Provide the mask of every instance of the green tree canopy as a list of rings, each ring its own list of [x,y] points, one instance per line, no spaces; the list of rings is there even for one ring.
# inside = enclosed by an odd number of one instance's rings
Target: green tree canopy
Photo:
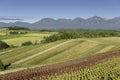
[[[0,70],[4,70],[4,66],[1,60],[0,61]]]
[[[6,42],[0,41],[0,50],[5,49],[9,47],[10,47]]]

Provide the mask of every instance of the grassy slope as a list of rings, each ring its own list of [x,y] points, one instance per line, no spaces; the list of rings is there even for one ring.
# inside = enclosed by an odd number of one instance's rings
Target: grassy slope
[[[82,54],[86,52],[84,51],[86,51],[94,47],[95,46],[97,45],[95,44],[90,45],[88,44],[92,44],[88,41],[84,41],[84,42],[78,44],[72,47],[72,48],[60,53],[61,54],[59,54],[47,59],[41,63],[39,64],[43,64],[56,62],[65,61],[71,59],[73,59]],[[83,46],[87,46],[88,45],[88,48],[87,48]],[[78,41],[79,41],[79,40],[78,39]]]
[[[10,63],[12,63],[16,61],[20,60],[24,58],[35,54],[46,49],[56,45],[59,43],[64,42],[62,41],[58,41],[56,42],[51,43],[47,44],[43,44],[39,45],[28,46],[17,48],[17,49],[10,52],[7,52],[3,54],[5,55],[1,55],[0,58],[1,60],[2,58],[2,60],[5,64]]]
[[[59,47],[58,47],[55,49],[45,53],[37,57],[25,62],[24,64],[36,64],[41,63],[46,60],[56,55],[61,54],[61,53],[66,51],[70,49],[80,43],[84,41],[74,40],[73,41],[65,44]]]
[[[51,35],[52,33],[42,33],[42,34],[41,33],[28,33],[28,34],[24,34],[24,35],[10,35],[10,36],[8,36],[8,38],[4,38],[3,41],[4,41],[10,45],[20,46],[22,42],[22,43],[27,41],[31,41],[31,42],[35,43],[36,40],[38,43],[40,43],[42,39],[43,40],[43,38],[44,36],[48,36]],[[13,38],[10,38],[10,37],[13,37]],[[6,37],[7,37],[7,36]]]
[[[0,40],[10,39],[20,37],[22,35],[0,35]]]
[[[79,39],[71,43],[69,43],[60,48],[56,48],[56,49],[44,54],[37,57],[28,61],[27,61],[23,63],[27,65],[28,64],[34,65],[35,64],[46,64],[58,62],[64,61],[80,57],[80,58],[99,53],[99,51],[105,52],[110,50],[114,47],[115,47],[119,46],[120,42],[120,41],[116,41],[118,42],[115,41],[120,39],[118,38],[98,38],[94,39],[85,39],[84,42],[83,39]],[[79,41],[83,41],[82,44],[81,42],[76,44],[75,43]],[[69,46],[73,45],[72,46],[72,47]]]
[[[24,64],[19,66],[28,66],[29,68],[29,64],[30,65],[47,64],[59,62],[69,60],[71,59],[80,57],[80,58],[95,54],[98,54],[99,51],[103,51],[104,52],[112,50],[120,49],[119,46],[120,48],[120,38],[118,37],[113,37],[109,38],[98,38],[84,39],[80,39],[72,40],[74,41],[66,44],[65,44],[62,46],[50,51],[40,55],[40,56],[34,58],[30,60],[26,61],[21,64]],[[11,52],[8,52],[1,56],[0,57],[4,63],[5,64],[10,63],[14,63],[12,62],[18,61],[25,58],[38,53],[51,47],[57,45],[57,44],[63,42],[61,41],[57,41],[59,42],[55,42],[47,44],[42,45],[28,46],[24,48],[19,48]],[[16,66],[18,65],[13,65],[13,67]],[[109,48],[107,47],[111,47],[111,48]],[[31,36],[30,33],[29,35]],[[110,46],[114,46],[112,47]]]
[[[10,39],[15,38],[22,37],[20,36],[24,34],[14,34],[16,35],[12,34],[10,35],[0,35],[0,40]],[[8,32],[11,31],[21,32],[25,32],[32,33],[32,31],[26,30],[8,30]]]

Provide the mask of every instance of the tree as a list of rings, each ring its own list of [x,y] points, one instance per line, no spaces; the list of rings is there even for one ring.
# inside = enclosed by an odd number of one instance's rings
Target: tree
[[[2,41],[0,41],[0,50],[5,49],[11,46],[8,45],[8,44]]]
[[[0,70],[4,70],[4,65],[0,59]]]
[[[28,41],[21,44],[23,46],[32,45],[32,42],[30,41]]]
[[[56,34],[52,35],[48,37],[44,37],[45,40],[42,42],[51,42],[63,39],[70,39],[79,38],[80,34],[78,32],[70,31],[62,31],[64,32],[60,32]]]

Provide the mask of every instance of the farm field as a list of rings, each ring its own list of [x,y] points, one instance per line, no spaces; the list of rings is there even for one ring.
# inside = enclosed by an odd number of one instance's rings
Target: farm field
[[[18,60],[20,60],[26,57],[31,56],[34,54],[44,50],[51,47],[52,46],[53,46],[62,42],[63,41],[58,41],[58,42],[47,44],[33,45],[29,46],[19,47],[15,49],[8,51],[4,52],[0,52],[3,54],[0,55],[0,59],[2,59],[5,64],[6,64],[17,61]]]
[[[6,28],[0,28],[0,35],[4,35],[8,34],[8,31],[10,31]]]
[[[119,76],[120,74],[119,69],[120,63],[119,65],[120,57],[120,37],[114,37],[94,38],[85,38],[69,39],[65,39],[52,42],[48,43],[41,43],[41,40],[43,40],[43,37],[52,35],[55,32],[41,32],[43,33],[35,32],[29,32],[31,33],[24,34],[12,35],[4,36],[0,37],[2,41],[4,41],[10,45],[18,46],[19,47],[5,49],[0,51],[0,59],[3,63],[5,65],[12,64],[4,71],[0,71],[0,80],[8,80],[4,77],[9,76],[6,78],[10,78],[10,80],[14,80],[13,79],[15,76],[13,78],[10,76],[17,74],[19,73],[19,77],[16,75],[16,79],[20,77],[21,75],[23,79],[24,80],[28,79],[29,80],[34,78],[36,80],[75,80],[79,78],[79,79],[84,80],[105,80],[114,79],[119,80]],[[26,46],[21,46],[21,42],[22,43],[27,41],[31,41],[34,44],[36,42],[39,44]],[[25,69],[24,75],[20,72],[19,71],[23,70]],[[37,78],[36,75],[38,75],[38,76]],[[13,72],[13,74],[10,73]],[[27,74],[30,73],[32,74]],[[40,77],[39,74],[41,75]]]
[[[11,35],[0,37],[4,39],[1,40],[4,41],[10,45],[19,46],[21,46],[22,43],[27,41],[31,41],[34,45],[35,42],[40,43],[41,41],[42,39],[43,41],[43,37],[51,35],[53,33],[26,33],[28,34],[23,34],[19,35],[21,34],[15,35]]]
[[[27,65],[31,64],[32,65],[36,65],[41,64],[39,65],[54,63],[58,62],[62,62],[77,58],[81,58],[86,57],[90,55],[101,53],[99,51],[105,52],[109,51],[114,50],[118,47],[119,47],[119,43],[120,45],[119,41],[115,46],[114,41],[113,43],[106,41],[106,39],[102,39],[101,42],[102,40],[105,42],[103,43],[102,43],[98,40],[100,39],[89,39],[91,40],[85,39],[76,39],[71,42],[66,44],[55,49],[40,55],[32,59],[28,60],[27,60],[24,62],[22,62],[23,65]],[[113,39],[117,39],[117,40],[119,39],[115,38]],[[111,39],[110,37],[109,39]],[[107,48],[109,49],[106,49]]]
[[[0,80],[120,80],[120,9],[120,0],[0,0]]]
[[[33,68],[19,71],[12,73],[8,73],[4,75],[1,75],[0,78],[2,80],[9,80],[7,79],[13,80],[11,79],[20,80],[51,80],[79,80],[77,79],[84,80],[119,80],[120,78],[120,63],[119,65],[120,59],[120,50],[116,51],[104,53],[99,54],[91,56],[85,58],[72,60],[65,62],[54,64],[44,66],[40,67]]]
[[[91,67],[87,67],[83,69],[79,69],[77,70],[78,67],[74,67],[75,70],[74,70],[70,72],[64,72],[63,74],[57,75],[48,76],[45,78],[43,77],[41,77],[41,79],[43,78],[43,80],[47,79],[50,80],[78,80],[76,79],[85,80],[120,80],[120,66],[119,61],[120,63],[120,57],[118,58],[114,58],[106,62],[95,65]]]
[[[13,49],[7,50],[9,51],[0,52],[0,58],[4,64],[9,64],[9,63],[13,64],[8,68],[11,69],[23,67],[28,67],[36,65],[42,65],[51,64],[55,63],[62,62],[78,58],[83,58],[91,55],[95,55],[101,53],[109,51],[119,50],[120,46],[120,38],[118,37],[110,37],[106,38],[99,38],[79,39],[66,40],[62,40],[54,42],[42,44],[29,46],[21,47],[16,48],[12,50]]]

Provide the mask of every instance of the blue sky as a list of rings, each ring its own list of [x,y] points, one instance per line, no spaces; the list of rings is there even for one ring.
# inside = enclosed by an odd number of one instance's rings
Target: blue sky
[[[30,22],[34,22],[41,19],[42,18],[49,17],[57,19],[58,18],[70,18],[72,19],[78,17],[86,18],[94,16],[98,16],[108,18],[119,17],[120,15],[120,0],[0,0],[0,22],[4,22],[21,21]]]

